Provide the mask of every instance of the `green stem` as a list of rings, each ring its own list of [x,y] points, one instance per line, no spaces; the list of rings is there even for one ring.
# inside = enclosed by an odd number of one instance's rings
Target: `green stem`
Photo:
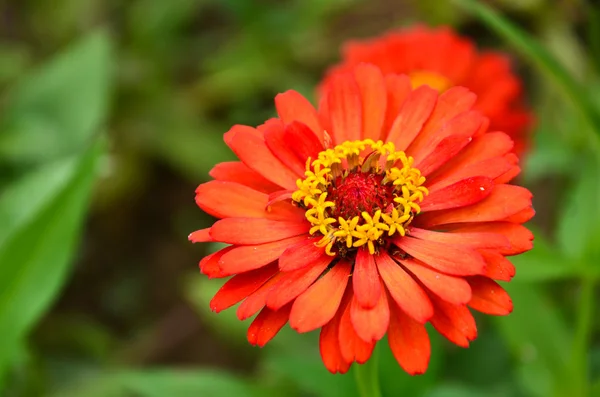
[[[378,349],[376,346],[371,357],[365,364],[359,365],[355,364],[353,370],[357,388],[361,397],[381,397],[381,393],[379,385],[378,366]]]
[[[588,276],[582,280],[580,300],[576,316],[576,325],[574,338],[572,347],[571,366],[573,370],[572,375],[575,380],[571,396],[587,396],[589,391],[590,386],[588,376],[589,376],[588,359],[589,345],[591,336],[594,311],[594,305],[595,279]]]

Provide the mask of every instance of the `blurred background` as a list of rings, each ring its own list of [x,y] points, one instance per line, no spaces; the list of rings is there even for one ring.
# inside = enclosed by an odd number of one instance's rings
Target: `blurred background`
[[[535,143],[526,160],[520,181],[532,189],[537,216],[530,227],[536,232],[535,250],[515,259],[518,274],[508,288],[516,305],[513,315],[503,318],[478,317],[479,337],[467,351],[451,345],[432,331],[433,354],[427,375],[409,378],[395,362],[385,342],[381,343],[380,381],[385,396],[467,397],[486,396],[600,396],[600,345],[596,282],[600,273],[599,110],[600,10],[584,0],[490,0],[501,16],[484,13],[470,1],[408,0],[52,0],[4,1],[0,4],[0,397],[71,397],[357,396],[352,374],[330,376],[319,359],[317,334],[297,335],[286,327],[265,349],[250,347],[244,337],[249,322],[238,322],[233,309],[217,315],[209,311],[208,302],[223,280],[209,280],[198,272],[198,260],[219,247],[189,243],[186,235],[213,222],[194,205],[194,191],[215,163],[233,158],[221,138],[233,123],[257,125],[274,114],[273,98],[277,93],[294,88],[312,99],[314,87],[329,64],[339,60],[339,45],[350,38],[374,36],[395,27],[421,22],[433,25],[449,24],[484,47],[507,51],[526,87],[527,100],[536,113]]]

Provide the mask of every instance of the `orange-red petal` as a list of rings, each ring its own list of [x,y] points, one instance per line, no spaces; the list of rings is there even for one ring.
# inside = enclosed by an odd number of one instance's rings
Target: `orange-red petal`
[[[465,179],[457,182],[449,186],[433,192],[426,196],[420,205],[421,211],[424,212],[457,208],[474,204],[482,200],[490,194],[494,184],[492,179],[480,176]]]
[[[264,347],[281,329],[288,321],[291,308],[291,304],[277,310],[273,310],[267,307],[263,308],[256,318],[254,319],[249,328],[247,334],[247,338],[250,344]]]
[[[421,86],[409,94],[392,125],[386,140],[395,144],[397,150],[405,151],[419,133],[432,112],[437,102],[438,94],[436,90],[426,86]]]
[[[278,114],[280,118],[285,124],[289,124],[295,121],[303,123],[312,130],[319,142],[323,142],[323,128],[320,123],[318,115],[316,110],[310,102],[303,96],[297,92],[292,90],[279,94],[275,98],[275,103]]]
[[[390,308],[390,320],[388,332],[388,342],[391,350],[395,358],[399,364],[408,374],[413,375],[423,374],[427,369],[429,362],[431,352],[431,348],[429,338],[425,326],[417,322],[402,312],[399,308],[392,304]]]
[[[377,267],[384,283],[392,298],[401,309],[420,323],[424,323],[430,319],[433,314],[433,307],[427,295],[415,280],[396,262],[383,250],[376,258]]]
[[[385,81],[379,68],[373,65],[367,64],[359,64],[354,70],[354,75],[360,91],[362,106],[362,135],[361,139],[371,139],[375,141],[380,139],[385,116],[387,96]]]
[[[214,240],[231,244],[261,244],[281,240],[287,238],[304,234],[308,234],[310,227],[310,223],[306,222],[288,222],[257,218],[227,218],[217,221],[211,228],[210,235]]]
[[[365,363],[370,357],[375,346],[374,342],[370,340],[366,341],[360,338],[354,328],[351,319],[351,312],[350,303],[352,300],[352,296],[351,289],[348,289],[343,302],[339,309],[342,313],[339,328],[339,338],[341,354],[345,361],[350,362],[356,361],[360,364]]]
[[[346,361],[343,357],[340,349],[339,336],[339,326],[342,312],[338,311],[332,320],[323,326],[320,333],[319,343],[320,353],[325,367],[332,373],[346,373],[350,366],[351,362]]]
[[[281,271],[287,272],[299,269],[309,265],[325,257],[332,259],[331,256],[327,255],[324,249],[314,245],[321,238],[317,237],[308,237],[291,246],[282,254],[279,260],[279,266]]]
[[[380,282],[382,290],[379,300],[376,306],[370,309],[366,309],[361,306],[356,299],[356,296],[353,296],[350,306],[350,314],[353,327],[359,337],[365,341],[376,341],[382,339],[386,332],[389,325],[389,321],[390,311],[386,292],[381,280]]]
[[[280,189],[279,186],[269,181],[240,161],[238,161],[217,163],[208,174],[216,180],[226,181],[240,183],[253,189],[267,194]]]
[[[504,234],[483,228],[476,231],[470,232],[466,229],[446,232],[439,232],[412,227],[409,230],[410,237],[452,245],[461,245],[473,248],[494,249],[506,249],[510,247],[510,243],[508,239]]]
[[[413,257],[418,259],[434,269],[447,274],[461,276],[482,274],[485,267],[485,263],[481,255],[474,250],[468,248],[435,242],[436,241],[423,240],[407,236],[395,238],[391,241],[401,249]]]
[[[353,284],[353,288],[356,299],[360,305],[366,309],[373,308],[378,302],[382,291],[374,256],[370,254],[368,250],[364,248],[360,248],[357,252],[352,276]]]
[[[209,228],[201,229],[193,232],[188,236],[188,240],[194,243],[203,242],[209,242],[213,241],[210,235],[210,226]]]
[[[468,308],[464,305],[456,305],[446,302],[441,299],[432,297],[435,307],[435,315],[431,318],[431,323],[438,332],[450,341],[455,344],[462,347],[468,347],[470,341],[474,340],[477,336],[477,330],[474,318]]]
[[[507,292],[496,282],[486,277],[471,277],[467,279],[472,288],[472,298],[468,305],[475,310],[492,315],[506,315],[512,312],[513,308],[513,304],[511,299]]]
[[[290,326],[298,332],[307,332],[323,326],[332,319],[338,309],[347,284],[351,269],[350,263],[343,261],[338,263],[328,272],[311,286],[295,300],[290,316]]]
[[[352,73],[341,73],[334,76],[327,88],[325,95],[326,107],[320,107],[320,111],[324,112],[323,117],[329,120],[331,130],[327,132],[333,137],[334,144],[338,144],[348,141],[360,140],[362,135],[362,122],[363,124],[362,106],[359,87]]]

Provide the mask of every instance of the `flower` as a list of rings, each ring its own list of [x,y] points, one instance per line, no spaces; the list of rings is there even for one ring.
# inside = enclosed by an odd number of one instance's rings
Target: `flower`
[[[405,30],[393,31],[385,35],[364,41],[350,41],[344,46],[342,63],[332,68],[331,74],[362,62],[372,63],[380,67],[384,74],[391,73],[408,74],[414,87],[426,84],[442,92],[453,86],[464,86],[476,94],[478,99],[474,107],[490,119],[490,130],[506,132],[515,142],[515,151],[521,156],[526,148],[532,116],[524,107],[520,80],[512,73],[509,59],[503,54],[489,51],[477,52],[474,43],[468,39],[457,35],[449,28],[445,27],[434,29],[419,25]]]
[[[429,321],[440,334],[459,346],[467,347],[478,334],[470,309],[494,315],[506,315],[513,309],[508,293],[494,280],[509,281],[516,271],[506,257],[532,249],[532,234],[521,224],[533,216],[530,191],[507,183],[519,172],[516,156],[511,152],[513,141],[503,132],[487,132],[487,119],[472,109],[476,96],[463,87],[452,87],[442,93],[425,85],[413,89],[409,76],[384,74],[375,65],[361,64],[335,76],[324,92],[318,111],[299,93],[290,91],[278,95],[275,100],[278,116],[255,128],[236,124],[223,138],[240,161],[217,164],[210,173],[215,180],[200,185],[196,191],[196,203],[206,212],[220,219],[213,226],[190,234],[191,242],[222,242],[230,245],[202,259],[200,270],[210,277],[231,277],[216,294],[209,305],[216,313],[239,303],[237,314],[242,321],[256,315],[247,332],[250,343],[263,347],[287,323],[299,333],[320,329],[320,353],[329,372],[346,372],[353,362],[367,362],[376,343],[387,334],[390,348],[398,362],[410,375],[426,372],[430,355],[430,344],[425,325]]]

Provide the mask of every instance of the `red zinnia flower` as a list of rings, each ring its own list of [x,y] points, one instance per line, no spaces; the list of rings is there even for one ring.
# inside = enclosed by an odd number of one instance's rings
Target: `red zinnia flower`
[[[506,315],[513,309],[509,296],[494,280],[510,281],[516,270],[505,257],[531,249],[532,234],[520,224],[533,217],[530,191],[507,183],[519,172],[510,137],[501,132],[486,133],[487,119],[472,109],[476,96],[463,87],[451,88],[442,93],[425,85],[413,90],[409,76],[388,74],[385,78],[376,66],[363,64],[335,76],[327,87],[318,110],[294,90],[276,96],[277,117],[256,128],[236,124],[223,138],[241,161],[218,164],[210,173],[216,179],[198,186],[195,202],[205,211],[222,220],[189,236],[192,242],[218,241],[231,245],[201,260],[201,271],[211,277],[231,277],[211,300],[211,308],[217,312],[242,302],[236,311],[241,321],[258,313],[248,331],[249,342],[263,347],[287,322],[300,333],[321,328],[320,347],[323,362],[331,372],[346,372],[353,361],[365,363],[377,342],[387,333],[390,347],[400,365],[410,374],[424,373],[429,362],[430,344],[424,323],[429,322],[450,341],[465,348],[478,334],[469,308],[489,314]]]
[[[453,86],[463,86],[474,92],[478,96],[474,108],[490,119],[490,130],[506,132],[515,142],[515,150],[520,156],[528,143],[527,135],[531,122],[531,114],[524,108],[520,81],[512,72],[508,58],[503,54],[489,51],[478,53],[472,41],[457,35],[449,28],[432,29],[422,26],[417,26],[412,28],[391,32],[383,36],[366,41],[352,41],[346,44],[343,51],[343,62],[332,69],[332,72],[347,68],[362,62],[367,62],[379,66],[384,74],[390,73],[405,74],[410,76],[413,88],[426,84],[442,92]]]

